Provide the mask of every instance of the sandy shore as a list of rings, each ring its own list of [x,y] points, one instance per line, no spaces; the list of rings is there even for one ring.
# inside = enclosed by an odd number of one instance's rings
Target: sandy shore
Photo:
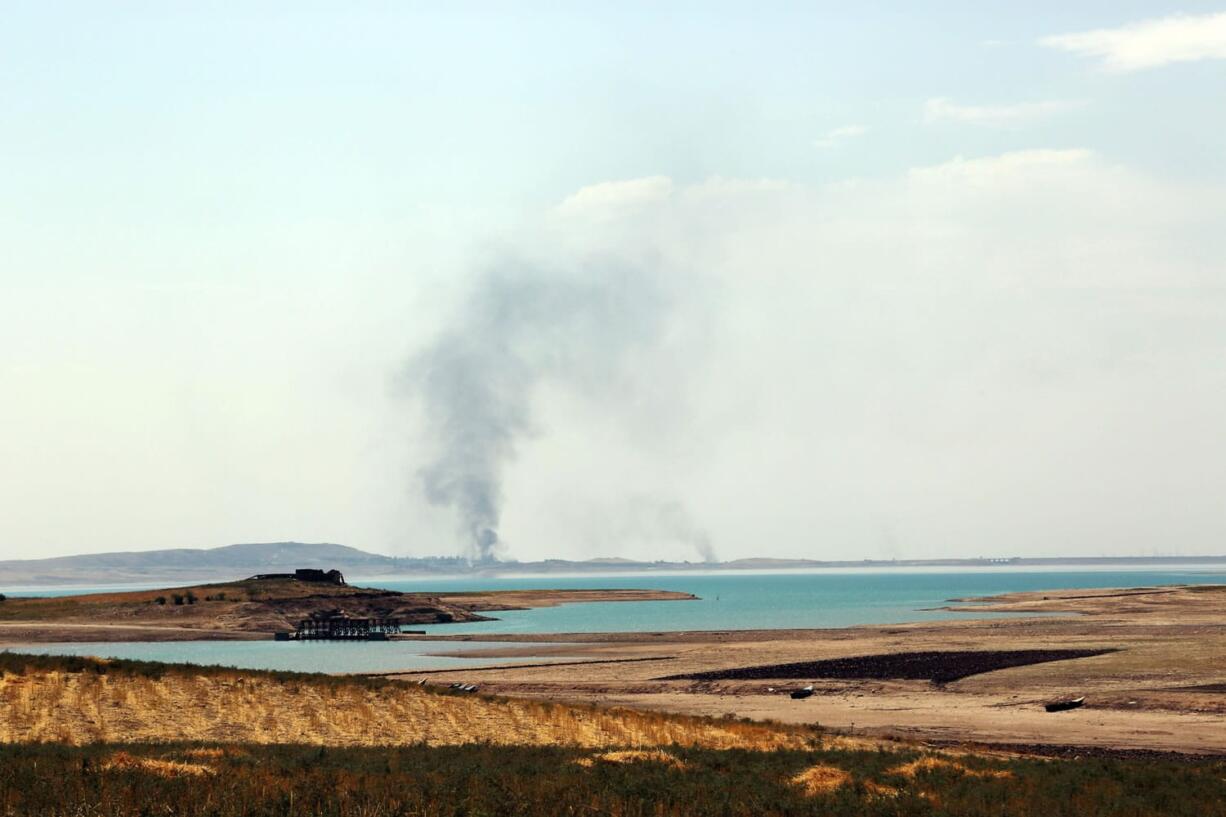
[[[507,647],[466,656],[553,656],[575,662],[564,665],[522,665],[438,672],[398,673],[398,677],[481,684],[484,690],[499,694],[708,715],[726,715],[821,725],[864,734],[930,741],[1052,745],[1226,754],[1226,588],[1181,587],[1012,594],[969,605],[967,620],[829,630],[731,631],[712,633],[627,633],[481,637],[505,642]],[[993,670],[941,684],[920,680],[761,676],[752,680],[663,680],[670,676],[860,656],[927,651],[1046,651],[1055,649],[1110,650],[1099,655]],[[1050,700],[1086,696],[1084,708],[1048,714],[1042,705]],[[1020,612],[1019,619],[974,619],[976,611]],[[816,694],[805,700],[791,700],[787,691],[812,683]],[[530,646],[531,641],[552,641],[557,647]],[[1025,613],[1064,615],[1026,618]]]

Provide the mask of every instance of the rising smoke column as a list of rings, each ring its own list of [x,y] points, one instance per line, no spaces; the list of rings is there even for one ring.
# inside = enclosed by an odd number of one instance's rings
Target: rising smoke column
[[[505,264],[481,277],[449,327],[411,361],[407,371],[410,388],[420,396],[435,450],[419,474],[425,497],[433,504],[455,509],[471,560],[494,560],[501,551],[498,532],[502,508],[504,474],[520,442],[533,431],[532,404],[535,391],[545,379],[579,387],[613,372],[629,352],[652,343],[668,310],[658,278],[636,265],[598,260],[564,270]]]

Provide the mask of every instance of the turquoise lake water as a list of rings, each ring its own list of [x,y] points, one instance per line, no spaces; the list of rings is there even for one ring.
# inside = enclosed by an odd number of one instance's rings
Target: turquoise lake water
[[[932,610],[951,599],[1029,590],[1145,586],[1169,584],[1226,584],[1226,573],[1221,567],[1188,569],[1087,571],[827,571],[807,573],[640,574],[616,576],[419,579],[352,579],[353,584],[416,592],[559,588],[639,588],[683,591],[700,597],[695,601],[614,602],[562,605],[557,607],[493,613],[495,621],[415,627],[433,634],[528,634],[589,632],[820,628],[964,618],[971,614]],[[365,672],[401,669],[446,669],[497,662],[487,658],[440,658],[428,652],[480,649],[491,645],[474,642],[448,643],[414,641],[277,643],[270,642],[196,642],[38,645],[23,650],[228,665],[241,667],[333,672]],[[12,595],[48,595],[72,591],[23,588],[3,591]]]
[[[405,591],[559,588],[647,588],[688,592],[700,597],[697,601],[617,602],[576,604],[530,610],[490,613],[499,620],[419,627],[433,634],[452,633],[486,634],[811,628],[822,628],[960,618],[969,614],[934,610],[951,599],[1029,590],[1133,586],[1190,583],[1226,584],[1226,570],[1041,572],[986,571],[976,572],[899,572],[887,571],[751,574],[691,574],[578,577],[381,581],[380,586]]]

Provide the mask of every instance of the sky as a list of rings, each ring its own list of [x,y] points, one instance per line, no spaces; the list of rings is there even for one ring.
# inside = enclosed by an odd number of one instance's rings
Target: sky
[[[766,556],[822,559],[1226,554],[1226,80],[1226,4],[1201,2],[663,3],[14,2],[0,8],[0,559],[282,540],[337,542],[389,554],[706,560]]]

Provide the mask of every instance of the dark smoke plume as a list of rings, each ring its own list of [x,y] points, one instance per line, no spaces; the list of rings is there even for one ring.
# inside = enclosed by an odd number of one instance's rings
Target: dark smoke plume
[[[498,534],[503,498],[503,476],[521,440],[533,431],[532,406],[535,390],[545,380],[556,380],[577,388],[591,388],[614,374],[627,353],[656,337],[665,308],[658,282],[633,265],[594,262],[573,270],[548,270],[528,266],[502,267],[481,277],[450,327],[411,361],[408,371],[409,384],[421,398],[435,450],[419,474],[427,501],[456,510],[471,560],[490,561],[502,552]]]

